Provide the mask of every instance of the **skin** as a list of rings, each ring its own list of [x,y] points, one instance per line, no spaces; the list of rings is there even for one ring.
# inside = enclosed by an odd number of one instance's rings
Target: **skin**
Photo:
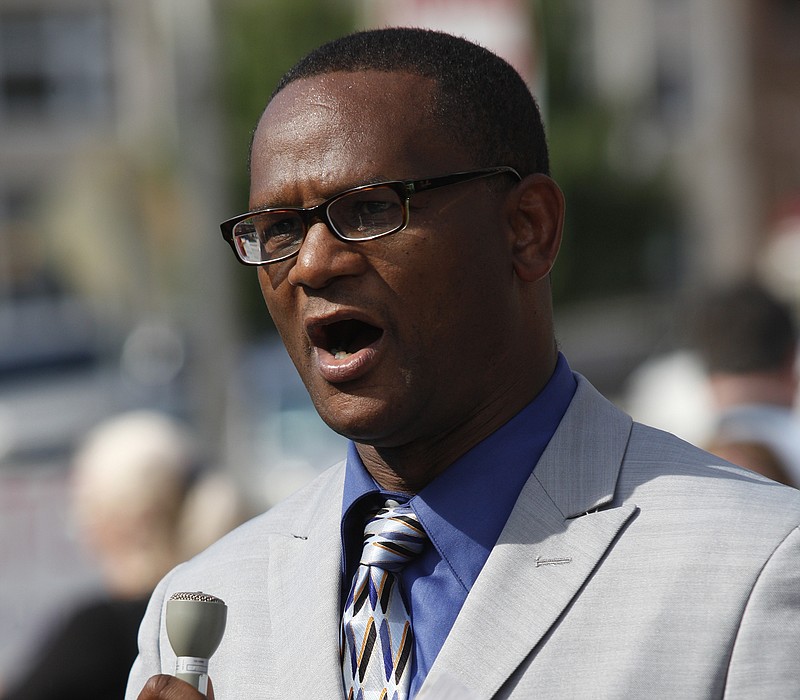
[[[200,693],[188,683],[169,675],[164,674],[151,677],[147,682],[137,700],[214,700],[214,692],[210,679],[208,685],[208,695],[206,696]]]
[[[413,196],[409,227],[383,239],[355,244],[338,241],[321,222],[311,227],[297,258],[259,268],[258,277],[267,307],[320,415],[336,431],[354,440],[365,466],[382,487],[414,494],[471,447],[499,428],[535,397],[553,373],[557,352],[553,333],[549,275],[560,244],[564,205],[561,192],[549,177],[533,174],[517,184],[484,180],[461,184]],[[432,81],[404,73],[339,73],[293,82],[274,98],[259,122],[253,143],[250,209],[272,206],[312,206],[345,189],[370,182],[430,177],[480,167],[450,131],[437,130],[425,121],[426,107],[435,91]],[[332,380],[321,365],[337,366],[316,344],[326,322],[354,317],[383,329],[380,339],[368,350],[363,366],[348,381]],[[199,700],[202,696],[184,682],[158,675],[150,680],[138,700]]]

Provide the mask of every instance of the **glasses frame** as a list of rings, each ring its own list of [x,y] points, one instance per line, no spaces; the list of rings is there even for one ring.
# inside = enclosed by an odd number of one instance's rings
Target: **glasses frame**
[[[498,166],[468,171],[463,171],[435,177],[414,180],[386,181],[357,186],[338,193],[320,204],[310,208],[294,207],[268,207],[247,212],[222,222],[220,226],[223,238],[229,243],[238,261],[246,266],[263,266],[285,261],[297,255],[312,225],[319,222],[324,223],[332,234],[338,239],[345,242],[365,242],[396,233],[406,228],[410,218],[409,202],[412,195],[422,192],[455,184],[503,174],[510,174],[520,181],[521,177],[517,170],[509,166]],[[339,231],[328,215],[330,207],[341,198],[359,192],[388,187],[395,191],[401,199],[403,215],[402,224],[388,231],[364,237],[350,237]],[[242,221],[257,215],[277,212],[287,212],[297,214],[303,223],[305,230],[297,250],[268,261],[255,262],[243,259],[235,242],[234,230],[236,225]]]

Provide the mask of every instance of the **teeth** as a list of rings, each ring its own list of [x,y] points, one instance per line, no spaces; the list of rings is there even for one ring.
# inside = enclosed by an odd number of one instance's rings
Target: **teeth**
[[[337,360],[346,358],[352,354],[344,350],[338,349],[332,349],[331,352]]]

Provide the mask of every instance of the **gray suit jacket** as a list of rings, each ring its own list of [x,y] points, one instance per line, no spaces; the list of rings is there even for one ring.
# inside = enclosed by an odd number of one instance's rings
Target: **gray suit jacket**
[[[524,488],[499,539],[467,599],[420,693],[432,699],[545,698],[800,699],[800,493],[724,463],[668,434],[634,423],[580,378],[578,390],[562,422]],[[155,592],[140,632],[140,654],[132,671],[127,700],[134,700],[149,675],[174,671],[175,659],[165,635],[162,610],[172,592],[201,590],[222,597],[229,607],[227,632],[209,668],[218,700],[342,698],[338,650],[340,544],[339,525],[344,469],[340,463],[290,499],[248,523],[166,577]]]

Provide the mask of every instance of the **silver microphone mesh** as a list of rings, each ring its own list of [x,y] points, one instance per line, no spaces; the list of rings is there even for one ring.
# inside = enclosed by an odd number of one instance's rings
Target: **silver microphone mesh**
[[[198,591],[199,592],[178,592],[173,594],[170,598],[170,600],[193,601],[220,604],[224,605],[224,601],[212,595],[203,593]]]

